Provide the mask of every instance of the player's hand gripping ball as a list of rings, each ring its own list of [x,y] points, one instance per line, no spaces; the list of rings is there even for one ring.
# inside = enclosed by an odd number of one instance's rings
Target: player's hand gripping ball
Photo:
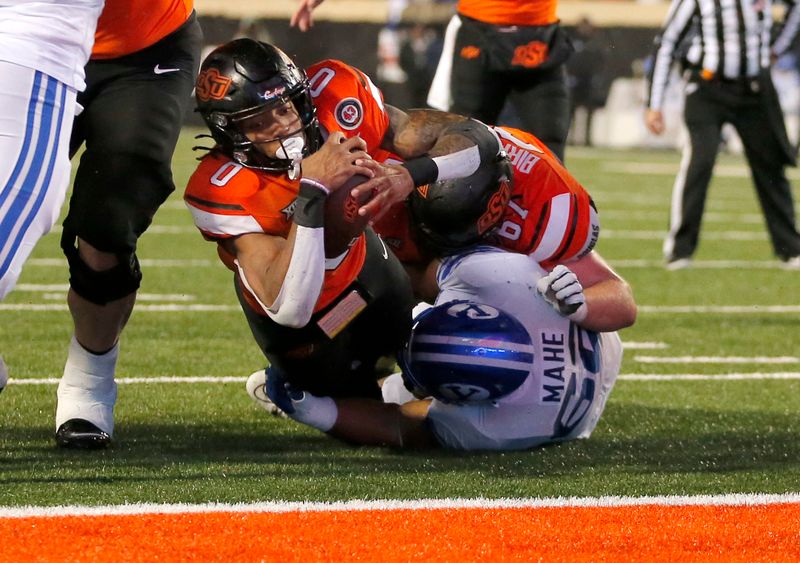
[[[325,203],[324,234],[325,254],[326,258],[335,258],[344,253],[357,239],[367,226],[369,222],[369,216],[358,216],[358,209],[369,199],[369,195],[365,194],[356,199],[351,194],[352,188],[368,180],[364,175],[356,174],[335,190],[328,195]]]

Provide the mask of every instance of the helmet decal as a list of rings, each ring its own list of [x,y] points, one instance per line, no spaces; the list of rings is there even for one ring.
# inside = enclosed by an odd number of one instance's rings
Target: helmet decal
[[[477,220],[478,234],[482,235],[497,225],[501,219],[508,203],[510,201],[511,191],[508,181],[501,181],[499,190],[493,194],[488,203],[487,208],[483,215]]]
[[[533,369],[535,350],[530,334],[521,322],[508,313],[489,305],[464,301],[454,301],[427,309],[416,318],[409,340],[398,360],[407,386],[422,395],[431,396],[447,403],[471,403],[491,401],[507,396],[521,386]]]
[[[282,85],[277,87],[269,89],[259,95],[265,102],[270,101],[277,98],[282,97],[286,90],[285,86]]]
[[[361,103],[357,98],[346,98],[340,101],[335,108],[334,115],[337,122],[343,129],[348,130],[356,129],[362,123],[364,112]]]
[[[201,72],[198,76],[196,83],[196,96],[200,101],[219,100],[223,100],[232,82],[232,78],[222,76],[216,68],[211,68]]]

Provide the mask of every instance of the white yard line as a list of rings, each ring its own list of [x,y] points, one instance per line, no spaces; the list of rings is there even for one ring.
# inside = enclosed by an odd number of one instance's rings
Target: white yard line
[[[625,350],[650,349],[665,349],[669,347],[666,343],[662,342],[640,342],[632,341],[634,342],[625,341],[623,345]]]
[[[665,236],[667,231],[631,230],[627,230],[605,229],[601,228],[600,235],[601,238],[632,240],[662,240]],[[737,241],[756,241],[767,240],[766,232],[757,231],[711,231],[705,230],[702,235],[703,239],[710,240]]]
[[[136,306],[136,312],[237,312],[242,309],[237,305],[187,304],[189,305],[175,304],[166,304],[154,305],[142,304]],[[7,303],[0,303],[0,311],[52,312],[63,311],[69,310],[66,304],[46,304],[24,303],[15,304]]]
[[[649,306],[643,305],[638,307],[639,313],[652,314],[689,314],[702,313],[725,314],[762,314],[766,313],[775,314],[796,314],[800,313],[800,305],[777,306],[763,305],[723,306]]]
[[[147,267],[201,267],[218,266],[222,264],[218,260],[202,259],[148,259],[144,258],[139,260],[141,265]],[[67,267],[66,259],[62,258],[37,258],[26,261],[26,266],[53,267]]]
[[[642,506],[757,506],[800,503],[800,493],[771,494],[741,493],[717,495],[671,496],[645,496],[639,497],[623,496],[584,497],[474,499],[464,498],[401,500],[359,500],[332,502],[271,502],[241,503],[165,504],[143,503],[97,506],[63,506],[43,507],[29,506],[0,508],[0,518],[14,518],[68,516],[104,516],[150,514],[216,513],[224,512],[253,513],[329,512],[405,510],[499,509],[576,507],[581,508]]]
[[[693,364],[697,363],[708,364],[787,364],[800,363],[800,358],[789,356],[777,356],[773,357],[767,356],[745,357],[690,356],[670,357],[648,356],[634,356],[634,361],[642,363],[661,364]]]
[[[724,269],[783,269],[783,264],[777,260],[694,260],[691,265],[691,269],[699,270],[706,269],[713,269],[717,270]],[[663,260],[641,259],[609,259],[609,261],[614,267],[639,268],[644,268],[648,269],[655,268],[661,269],[664,265]]]

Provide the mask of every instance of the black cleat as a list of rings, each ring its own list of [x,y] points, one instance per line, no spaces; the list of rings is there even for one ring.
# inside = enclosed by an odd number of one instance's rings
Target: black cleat
[[[70,419],[61,425],[57,430],[55,434],[55,439],[58,446],[62,448],[83,449],[101,449],[107,447],[111,442],[111,438],[109,434],[99,428],[95,424],[83,419]]]

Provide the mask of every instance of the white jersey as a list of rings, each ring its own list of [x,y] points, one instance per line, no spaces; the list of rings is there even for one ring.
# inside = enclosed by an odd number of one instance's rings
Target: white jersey
[[[490,305],[506,311],[522,322],[529,332],[534,346],[534,360],[531,373],[519,389],[492,403],[468,405],[447,404],[434,399],[427,415],[434,433],[443,446],[456,449],[525,449],[552,442],[588,437],[596,425],[620,368],[622,349],[617,333],[596,333],[582,329],[555,311],[535,290],[536,282],[545,272],[528,256],[510,253],[491,247],[481,247],[469,253],[445,259],[437,272],[440,291],[436,305],[456,300],[466,300]]]
[[[47,74],[73,89],[80,91],[85,88],[84,68],[89,58],[93,44],[96,25],[104,4],[104,0],[0,0],[0,61],[9,62]]]

